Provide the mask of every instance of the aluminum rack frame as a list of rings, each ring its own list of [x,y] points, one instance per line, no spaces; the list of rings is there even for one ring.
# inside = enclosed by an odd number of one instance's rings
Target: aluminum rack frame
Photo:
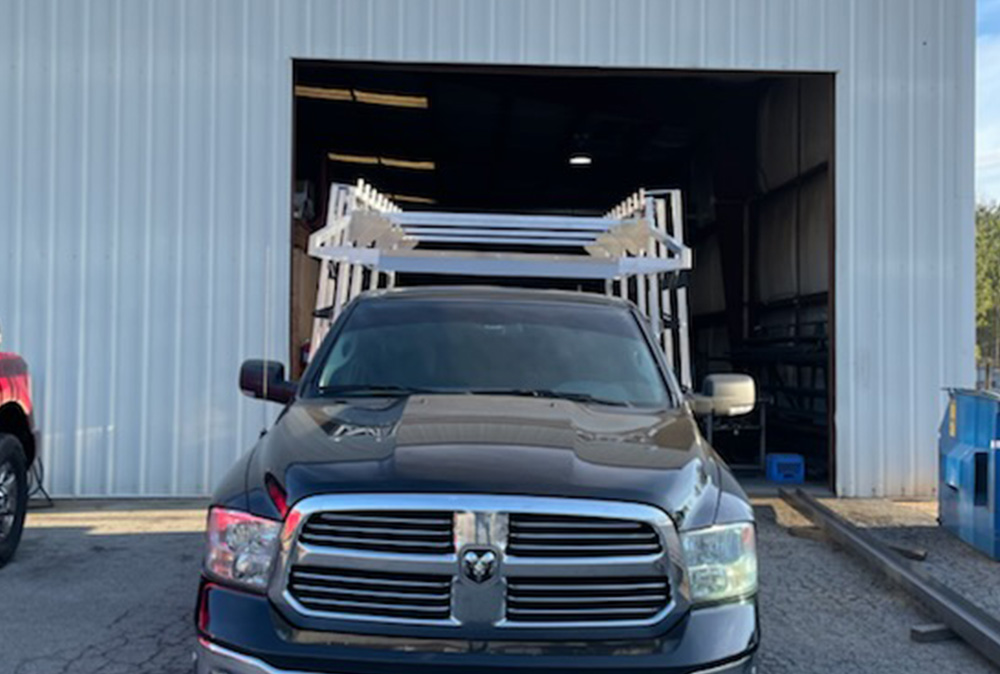
[[[637,191],[602,217],[463,212],[405,211],[366,182],[360,180],[356,185],[332,184],[325,226],[310,236],[309,253],[322,261],[311,347],[314,351],[346,304],[365,290],[396,286],[396,273],[408,273],[507,278],[544,278],[604,280],[604,293],[632,300],[648,320],[685,388],[691,386],[686,290],[678,282],[678,274],[692,267],[692,253],[683,241],[682,206],[680,190]]]

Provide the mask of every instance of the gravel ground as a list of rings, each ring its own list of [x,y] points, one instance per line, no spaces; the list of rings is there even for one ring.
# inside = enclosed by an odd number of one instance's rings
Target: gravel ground
[[[936,502],[895,502],[879,500],[834,501],[835,509],[858,525],[868,527],[871,533],[884,542],[927,551],[929,556],[921,565],[952,588],[995,615],[1000,615],[1000,563],[994,561],[938,526],[936,522],[937,512]]]
[[[789,528],[799,532],[811,524],[781,501],[768,499],[755,501],[758,520],[761,573],[762,673],[770,674],[810,672],[867,673],[928,672],[973,674],[997,671],[985,660],[958,640],[928,644],[915,643],[908,638],[911,625],[933,622],[932,616],[850,554],[824,540],[813,540],[789,534]],[[846,516],[865,514],[876,517],[878,503],[887,520],[894,514],[902,514],[889,502],[867,502],[868,508],[856,501],[825,501]],[[938,547],[948,550],[960,546],[951,538],[939,538]]]
[[[191,671],[192,615],[202,543],[203,503],[62,503],[56,510],[32,512],[21,550],[13,564],[0,571],[0,670],[3,674],[187,674]],[[766,674],[837,672],[893,673],[922,672],[975,674],[995,671],[960,641],[918,645],[908,639],[909,626],[930,620],[919,608],[846,553],[824,542],[790,535],[787,530],[808,524],[781,502],[766,499],[757,501],[761,560],[763,646],[761,671]],[[934,515],[927,506],[853,501],[836,503],[836,507],[858,521],[877,527],[878,535],[932,551],[928,563],[951,572],[956,587],[1000,611],[1000,584],[995,582],[998,567],[931,527]]]

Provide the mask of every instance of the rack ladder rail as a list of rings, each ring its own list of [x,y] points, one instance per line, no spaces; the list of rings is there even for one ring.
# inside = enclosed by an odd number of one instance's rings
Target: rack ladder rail
[[[686,291],[676,282],[681,271],[691,269],[691,250],[683,244],[680,190],[637,191],[603,217],[492,214],[419,211],[405,212],[366,182],[359,180],[356,185],[332,184],[325,227],[310,236],[309,254],[322,260],[310,352],[315,352],[330,326],[350,300],[366,290],[395,286],[397,272],[469,276],[583,279],[603,279],[605,292],[634,301],[647,319],[685,388],[691,386]],[[476,246],[512,246],[532,252],[497,252],[472,248]],[[553,253],[552,248],[581,248],[584,254]],[[452,246],[447,250],[419,249],[421,243]]]
[[[400,208],[388,198],[360,179],[355,186],[336,183],[331,184],[325,226],[310,236],[309,253],[320,260],[320,270],[310,347],[310,353],[314,353],[334,320],[351,300],[365,290],[381,287],[395,287],[395,272],[380,274],[376,269],[369,274],[368,283],[364,284],[364,271],[363,266],[314,253],[328,245],[343,246],[350,244],[346,239],[347,229],[341,224],[354,213],[368,211],[380,213],[401,212]]]
[[[669,361],[673,363],[681,385],[688,390],[692,389],[687,290],[678,272],[658,278],[636,275],[634,297],[630,292],[627,278],[607,280],[606,293],[634,300],[642,313],[648,317]],[[679,246],[684,246],[683,205],[681,190],[675,189],[647,190],[640,189],[607,212],[606,217],[614,219],[645,218],[659,232],[674,240]],[[645,255],[658,257],[664,254],[660,240],[651,239]],[[690,262],[685,269],[690,269]]]

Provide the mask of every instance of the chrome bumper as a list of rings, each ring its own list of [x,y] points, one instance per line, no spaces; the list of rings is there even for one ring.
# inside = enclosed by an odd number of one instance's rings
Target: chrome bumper
[[[195,664],[194,670],[195,674],[308,674],[275,669],[258,659],[238,653],[222,647],[203,638],[199,638],[194,654]]]
[[[195,674],[315,674],[317,673],[277,669],[258,659],[226,649],[203,638],[199,638],[195,652]],[[690,674],[758,674],[754,654],[722,666],[699,670],[695,670]],[[327,672],[324,674],[337,674],[334,672]]]

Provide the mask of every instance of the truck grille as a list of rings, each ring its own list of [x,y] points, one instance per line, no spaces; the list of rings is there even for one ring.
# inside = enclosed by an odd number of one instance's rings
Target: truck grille
[[[645,522],[589,517],[527,514],[512,514],[510,518],[507,554],[522,557],[591,557],[648,555],[663,552],[655,529]]]
[[[540,628],[556,639],[629,637],[629,629],[645,625],[669,628],[684,612],[672,608],[684,597],[672,595],[671,589],[684,580],[682,569],[672,551],[678,544],[676,530],[665,512],[652,506],[614,501],[519,495],[449,493],[445,494],[335,494],[311,496],[298,502],[286,520],[295,523],[293,532],[283,532],[281,552],[268,596],[280,612],[310,629],[359,634],[381,633],[388,624],[405,623],[413,629],[408,635],[419,638],[472,637],[485,640],[531,638]]]
[[[549,578],[522,578],[508,580],[506,618],[514,622],[547,623],[577,623],[647,621],[666,609],[670,602],[670,587],[668,581],[661,577],[632,578],[614,577],[599,578],[593,577],[576,578],[553,577]]]
[[[305,608],[320,612],[364,617],[377,616],[423,620],[447,620],[450,615],[451,593],[451,577],[444,575],[431,575],[362,571],[324,567],[294,566],[287,585],[291,596]]]
[[[453,527],[453,513],[445,511],[348,511],[318,513],[311,516],[302,531],[300,539],[305,543],[317,546],[407,554],[447,554],[454,551],[452,531]]]

